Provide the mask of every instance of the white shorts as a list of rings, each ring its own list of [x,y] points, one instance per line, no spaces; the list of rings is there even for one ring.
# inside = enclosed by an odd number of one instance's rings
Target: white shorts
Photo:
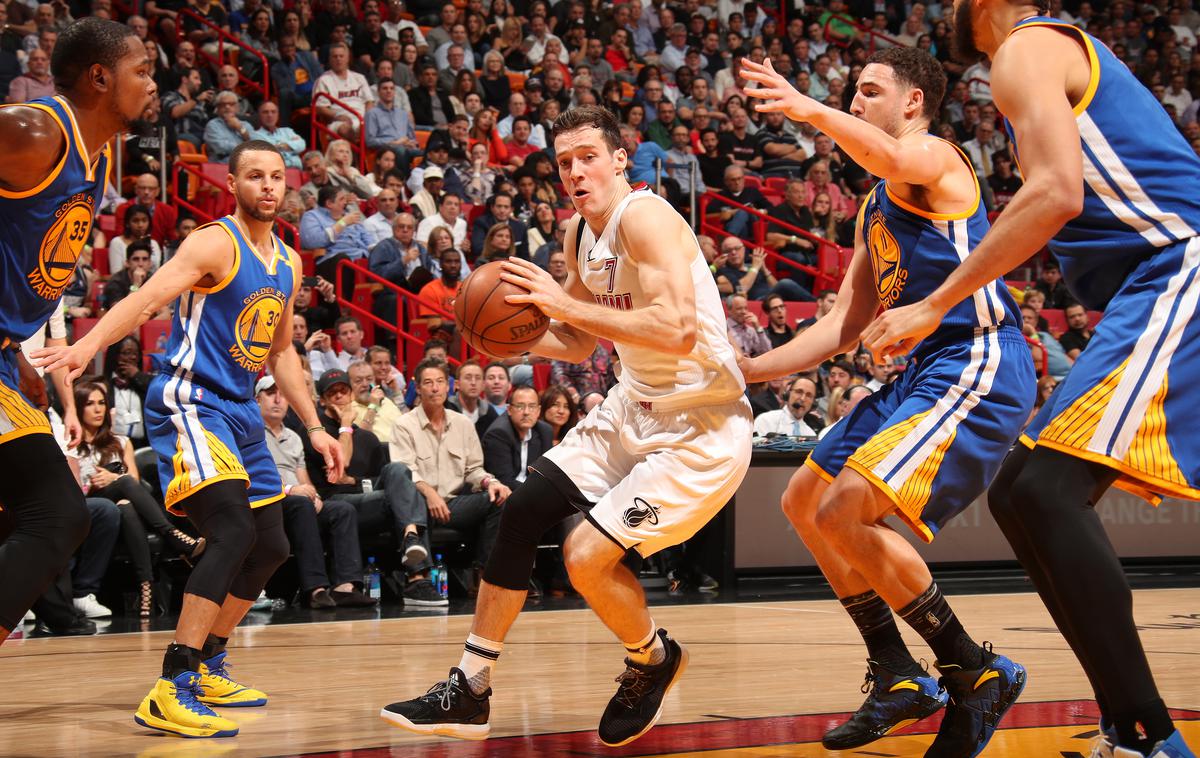
[[[644,557],[687,540],[717,514],[738,488],[750,464],[753,416],[749,402],[743,397],[725,404],[658,412],[627,398],[620,384],[544,457],[559,467],[593,505],[587,518],[624,549],[635,548]]]

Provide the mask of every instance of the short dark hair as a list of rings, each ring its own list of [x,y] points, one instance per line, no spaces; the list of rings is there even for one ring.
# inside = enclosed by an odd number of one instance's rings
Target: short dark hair
[[[319,207],[325,207],[331,201],[335,199],[340,194],[342,190],[331,182],[323,186],[319,189],[317,198]]]
[[[463,370],[470,367],[480,368],[481,373],[483,369],[478,360],[474,358],[469,358],[462,361],[456,371],[456,377],[461,377]]]
[[[513,398],[518,391],[530,391],[540,398],[540,397],[535,387],[527,383],[520,383],[512,387],[509,394],[509,398]]]
[[[344,316],[339,318],[335,321],[334,328],[335,333],[340,330],[340,326],[347,324],[353,324],[360,330],[362,330],[362,326],[358,319],[352,316]]]
[[[603,138],[610,151],[614,151],[622,145],[619,123],[613,113],[606,108],[595,105],[586,105],[569,109],[561,114],[556,120],[551,130],[551,144],[563,134],[583,128],[593,127],[601,131]]]
[[[829,295],[837,295],[838,291],[834,289],[823,289],[818,292],[817,297],[818,300],[823,299]]]
[[[126,249],[126,261],[131,260],[135,252],[145,252],[150,255],[154,254],[151,242],[148,238],[143,238],[134,241],[129,244]]]
[[[447,342],[441,339],[433,338],[426,342],[423,347],[423,352],[426,356],[431,350],[440,349],[449,350],[449,346]]]
[[[1071,300],[1064,304],[1063,309],[1064,315],[1066,311],[1076,307],[1082,308],[1086,311],[1086,306],[1079,302],[1074,300]]]
[[[488,197],[486,201],[487,208],[490,210],[494,210],[495,203],[498,198],[503,197],[508,198],[511,202],[512,198],[508,193],[500,192],[496,192]]]
[[[117,22],[96,17],[86,17],[70,25],[58,38],[51,59],[51,69],[57,91],[65,93],[73,89],[80,78],[95,64],[114,71],[118,61],[127,53],[127,37],[137,37],[132,28]]]
[[[440,371],[447,380],[449,380],[449,373],[447,363],[441,359],[433,358],[427,358],[418,363],[414,371],[414,382],[419,384],[423,371],[431,368]]]
[[[282,153],[276,146],[263,140],[256,139],[243,142],[236,146],[230,155],[228,162],[229,172],[236,176],[241,162],[242,155],[248,152],[270,152],[275,154],[280,157],[281,163],[284,159]]]
[[[922,91],[924,98],[923,115],[931,120],[939,111],[947,86],[947,77],[941,64],[927,52],[915,47],[890,47],[874,52],[867,62],[889,66],[894,72],[898,80]]]
[[[458,193],[451,191],[446,191],[439,197],[437,205],[440,207],[447,199],[453,198],[457,199],[462,203],[462,197]]]
[[[855,371],[853,365],[848,361],[840,359],[833,362],[831,369],[836,368],[843,370],[852,377],[855,376]]]

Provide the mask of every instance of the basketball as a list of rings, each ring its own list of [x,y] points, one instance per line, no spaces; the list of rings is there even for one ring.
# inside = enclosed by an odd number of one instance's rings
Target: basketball
[[[475,348],[489,355],[501,358],[514,357],[526,352],[540,339],[549,326],[549,318],[532,304],[510,304],[505,299],[507,295],[525,293],[523,289],[501,279],[502,261],[493,261],[478,268],[465,279],[454,302],[454,314],[464,339]]]

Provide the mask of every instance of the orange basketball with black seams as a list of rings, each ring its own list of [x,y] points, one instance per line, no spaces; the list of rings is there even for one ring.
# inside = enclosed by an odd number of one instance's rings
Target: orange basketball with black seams
[[[510,304],[505,299],[508,295],[523,294],[527,291],[501,279],[502,262],[494,261],[479,267],[464,280],[454,302],[455,319],[465,340],[475,348],[491,356],[503,358],[518,356],[528,351],[542,336],[549,327],[549,318],[533,304]]]

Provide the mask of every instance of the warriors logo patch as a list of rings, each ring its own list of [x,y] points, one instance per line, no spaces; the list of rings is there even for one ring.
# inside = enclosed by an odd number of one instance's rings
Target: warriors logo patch
[[[276,328],[282,316],[285,306],[283,294],[273,288],[264,288],[253,293],[244,300],[244,307],[237,319],[235,332],[236,344],[229,348],[229,353],[238,364],[249,371],[257,372],[262,368],[269,354]]]
[[[81,193],[74,196],[60,207],[50,228],[44,236],[38,254],[38,267],[26,275],[31,287],[39,296],[49,300],[57,300],[72,279],[78,258],[89,238],[93,219],[93,199],[90,194]]]
[[[882,212],[877,209],[871,214],[866,226],[866,241],[871,257],[872,266],[876,281],[878,298],[884,307],[889,307],[900,297],[907,279],[907,271],[901,268],[901,251],[895,237],[887,227],[885,218]]]
[[[640,497],[634,498],[634,505],[625,511],[622,518],[623,522],[627,527],[636,528],[648,521],[652,525],[658,525],[658,512],[660,507],[649,503]]]

